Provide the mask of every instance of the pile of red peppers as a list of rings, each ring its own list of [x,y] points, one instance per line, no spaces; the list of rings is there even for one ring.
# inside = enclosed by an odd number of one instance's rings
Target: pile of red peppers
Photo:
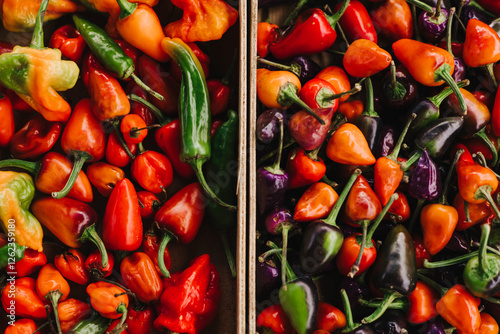
[[[354,333],[358,334],[385,333],[466,333],[471,334],[500,333],[500,204],[499,190],[500,104],[500,2],[485,0],[397,0],[263,1],[259,3],[259,21],[257,27],[257,116],[256,125],[257,157],[257,212],[256,315],[255,323],[258,333],[301,334]]]
[[[5,333],[123,333],[208,333],[222,325],[213,323],[219,312],[222,276],[228,281],[235,277],[234,248],[239,123],[233,66],[238,58],[238,44],[228,42],[227,57],[211,63],[212,41],[222,39],[238,19],[238,10],[223,0],[197,1],[178,0],[162,4],[157,0],[55,1],[49,0],[7,1],[0,2],[0,15],[11,40],[17,32],[33,33],[29,45],[0,44],[0,224],[2,228],[0,235],[0,332]],[[209,243],[199,231],[221,235],[222,244]],[[44,36],[44,21],[55,20],[49,28]],[[214,260],[226,251],[227,262]],[[172,253],[167,246],[178,243]]]

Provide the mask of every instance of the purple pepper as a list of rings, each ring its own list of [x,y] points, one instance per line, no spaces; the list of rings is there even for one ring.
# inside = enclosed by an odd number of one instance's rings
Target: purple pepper
[[[256,124],[256,136],[259,141],[265,144],[270,143],[276,136],[279,132],[279,118],[284,119],[285,115],[283,111],[279,109],[268,109],[258,116]]]
[[[279,289],[281,285],[280,272],[273,261],[266,261],[262,262],[258,261],[255,274],[256,280],[256,296],[258,300],[262,300],[269,297],[273,290]]]
[[[489,24],[491,20],[484,12],[477,8],[472,6],[467,6],[463,7],[460,15],[460,19],[466,28],[470,19],[476,19],[481,21],[487,24]]]
[[[419,15],[418,22],[419,30],[423,39],[430,43],[434,43],[440,40],[444,37],[446,30],[448,18],[448,12],[445,8],[441,8],[441,10],[434,13],[423,12]]]
[[[282,233],[283,224],[287,224],[291,225],[296,226],[297,224],[293,219],[291,212],[287,208],[283,206],[277,206],[265,216],[265,223],[266,229],[270,234],[274,235],[278,235]]]
[[[394,127],[390,125],[383,125],[381,131],[378,144],[375,151],[375,155],[377,158],[389,155],[393,148],[397,140],[396,135],[396,131]]]
[[[424,150],[418,161],[410,178],[409,187],[409,192],[412,197],[421,200],[427,200],[431,201],[437,198],[441,194],[442,187],[440,175],[437,165],[430,158],[426,150]]]
[[[422,333],[425,334],[446,334],[445,329],[444,331],[443,325],[440,319],[436,318],[437,319],[430,320]]]
[[[454,71],[452,75],[453,78],[457,83],[465,79],[466,75],[466,66],[464,61],[460,58],[458,58],[454,57],[454,61],[455,67]]]
[[[357,302],[360,299],[364,299],[366,300],[370,299],[370,293],[367,287],[359,283],[358,280],[344,276],[342,276],[339,283],[337,288],[339,295],[337,298],[340,299],[340,290],[344,289],[346,291],[353,316],[353,317],[357,318],[361,318],[369,314],[371,310],[363,306]]]
[[[319,65],[310,58],[305,56],[297,56],[292,59],[290,66],[291,66],[297,69],[293,72],[298,76],[300,80],[302,85],[303,85],[308,81],[314,78],[322,69],[320,65]]]
[[[466,239],[461,232],[455,231],[455,233],[454,231],[450,240],[445,247],[445,249],[447,249],[453,252],[458,254],[462,254],[469,253],[470,251],[469,245]]]

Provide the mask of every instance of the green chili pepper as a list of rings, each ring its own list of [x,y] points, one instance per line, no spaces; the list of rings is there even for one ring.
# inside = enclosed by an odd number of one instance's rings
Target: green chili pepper
[[[95,56],[108,70],[118,75],[119,78],[124,80],[130,77],[142,88],[147,92],[159,100],[164,101],[165,99],[162,95],[154,91],[143,82],[134,74],[135,68],[133,59],[126,54],[116,41],[115,41],[99,26],[76,15],[73,15],[73,20],[77,29],[80,33]]]
[[[237,139],[239,128],[239,119],[237,113],[232,110],[228,110],[228,120],[220,126],[215,133],[212,139],[212,155],[206,169],[207,180],[216,195],[224,201],[228,203],[234,202],[236,192],[237,170],[238,166],[237,157]],[[213,201],[209,199],[206,209],[206,213],[212,226],[220,235],[226,254],[233,277],[237,275],[233,255],[230,249],[227,235],[228,231],[236,225],[237,218],[235,212],[230,212]]]
[[[87,319],[81,321],[74,327],[71,330],[68,334],[104,334],[109,325],[109,319],[99,316],[95,317],[91,317]]]
[[[2,269],[6,267],[9,263],[10,261],[12,265],[12,259],[14,259],[16,263],[17,262],[23,259],[26,247],[25,246],[21,246],[18,244],[14,242],[15,243],[10,243],[0,248],[0,269]]]
[[[236,206],[228,204],[219,199],[209,186],[206,181],[202,171],[203,164],[211,158],[211,137],[210,132],[211,120],[209,96],[206,82],[201,65],[191,49],[181,40],[177,38],[165,38],[162,42],[162,47],[167,54],[174,60],[181,70],[182,76],[179,99],[179,116],[181,128],[181,152],[180,157],[182,161],[191,165],[207,196],[218,204],[231,210],[236,210]]]

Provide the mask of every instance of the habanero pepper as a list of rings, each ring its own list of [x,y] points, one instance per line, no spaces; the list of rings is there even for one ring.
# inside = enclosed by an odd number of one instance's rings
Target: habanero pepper
[[[120,123],[120,130],[126,143],[129,144],[138,144],[142,142],[148,133],[148,128],[145,122],[139,115],[133,114],[127,114],[122,119]]]
[[[36,159],[47,152],[51,150],[56,143],[62,130],[62,124],[59,122],[51,122],[44,119],[42,115],[37,115],[31,119],[18,131],[12,136],[9,146],[10,152],[14,158],[23,160],[28,159]]]
[[[157,330],[167,329],[175,332],[193,334],[198,333],[210,324],[215,317],[218,307],[221,292],[219,284],[219,274],[214,264],[211,262],[208,254],[203,254],[192,261],[191,265],[182,272],[173,273],[171,278],[164,278],[164,289],[160,301],[161,304],[159,308],[160,315],[155,320],[154,325]]]
[[[10,314],[9,306],[12,310],[12,305],[15,305],[14,317],[25,317],[38,320],[46,319],[47,315],[45,307],[45,302],[37,295],[36,288],[36,280],[30,277],[22,277],[11,281],[2,289],[1,302],[3,307],[7,314]]]
[[[438,315],[436,308],[436,302],[440,299],[439,293],[428,284],[423,281],[418,281],[414,291],[408,296],[409,305],[408,312],[408,321],[414,324],[420,324],[428,321]]]
[[[182,70],[183,76],[181,83],[181,90],[179,102],[179,116],[181,127],[181,160],[190,164],[193,168],[197,177],[207,196],[218,204],[234,211],[236,210],[236,206],[225,203],[218,198],[209,187],[202,172],[202,166],[210,157],[211,152],[210,135],[211,118],[209,104],[209,97],[206,82],[199,62],[187,45],[179,39],[163,38],[161,45],[162,49],[167,52]]]
[[[279,36],[278,31],[279,27],[275,24],[273,24],[263,21],[265,22],[258,22],[257,27],[257,55],[264,58],[268,55],[269,51],[270,44],[276,41]]]
[[[28,276],[36,272],[47,263],[47,257],[43,252],[39,252],[32,249],[27,248],[24,255],[23,259],[17,262],[13,266],[9,265],[7,272],[14,276],[19,277],[17,278]]]
[[[303,187],[304,186],[308,186],[321,180],[326,171],[326,166],[321,158],[317,154],[320,148],[306,153],[302,147],[297,147],[295,150],[291,151],[287,161],[286,168],[289,175],[289,184],[288,186],[290,189]]]
[[[328,15],[323,11],[317,8],[307,9],[298,16],[293,27],[289,29],[286,33],[281,36],[273,43],[271,43],[269,48],[273,56],[278,59],[285,59],[300,55],[309,55],[318,53],[324,51],[332,46],[336,39],[337,35],[335,30],[335,26],[344,13],[351,0],[345,0],[340,8],[334,15]]]
[[[117,327],[123,329],[123,325],[127,317],[129,300],[126,291],[114,284],[100,281],[89,284],[86,289],[87,294],[90,296],[90,301],[93,308],[102,316],[109,319],[116,319],[120,318],[120,322]]]
[[[318,304],[318,310],[317,319],[316,323],[315,330],[322,330],[328,333],[332,333],[339,329],[345,328],[346,324],[346,316],[336,307],[326,302],[320,301]]]
[[[87,285],[90,279],[87,272],[84,267],[85,259],[84,254],[77,249],[71,248],[70,249],[63,251],[63,253],[56,255],[54,259],[54,264],[61,274],[67,279],[81,285]]]
[[[99,251],[100,250],[95,250],[89,254],[85,260],[84,266],[86,271],[90,274],[90,276],[96,279],[99,279],[107,277],[111,275],[114,267],[114,257],[112,253],[108,251],[106,252],[108,260],[108,262],[106,266],[103,265],[102,260],[102,256]]]
[[[161,203],[159,199],[151,192],[142,190],[137,192],[138,199],[140,208],[140,213],[142,218],[145,219],[153,218],[153,217],[157,210],[161,207]]]
[[[124,258],[121,263],[120,268],[120,274],[125,284],[139,299],[141,301],[145,303],[152,302],[160,299],[163,289],[163,283],[160,276],[154,267],[154,264],[150,257],[144,252],[134,252],[134,253]]]
[[[79,70],[77,64],[72,61],[61,60],[61,53],[59,49],[43,48],[43,19],[49,0],[43,0],[39,8],[34,33],[29,47],[16,46],[11,53],[0,54],[0,85],[14,91],[34,109],[43,115],[48,121],[58,121],[67,122],[71,113],[71,106],[56,92],[67,90],[74,87],[78,78]]]
[[[149,150],[144,152],[139,153],[133,161],[131,168],[132,177],[142,188],[155,194],[159,194],[166,191],[166,188],[173,182],[173,170],[170,161],[166,155],[152,150]]]
[[[337,94],[333,85],[329,82],[325,80],[317,78],[313,78],[306,82],[300,91],[299,97],[311,108],[331,108],[335,111],[337,110],[340,98],[353,94],[361,90],[361,86],[357,83],[353,89],[343,92]]]
[[[339,104],[339,108],[337,110],[338,112],[343,114],[346,118],[349,123],[354,123],[357,118],[364,110],[364,105],[362,101],[358,100],[351,100],[349,101],[343,102]]]
[[[329,140],[327,145],[326,152],[327,156],[333,161],[343,164],[354,165],[373,165],[377,161],[371,151],[363,133],[353,124],[349,123],[345,123],[338,128],[333,134]]]
[[[57,304],[57,312],[62,332],[67,333],[80,322],[85,319],[89,317],[92,311],[91,307],[89,304],[74,298],[69,298]]]
[[[457,329],[469,333],[474,333],[478,331],[481,325],[481,319],[478,307],[480,304],[480,299],[470,294],[464,285],[457,284],[448,289],[447,291],[439,300],[436,305],[436,309],[440,316]]]
[[[333,65],[324,68],[314,77],[320,79],[321,79],[326,81],[331,84],[334,88],[334,92],[345,92],[351,90],[351,84],[348,76],[345,71],[342,67],[334,66]],[[345,95],[339,98],[339,102],[344,102],[349,99],[349,95]]]
[[[497,32],[487,24],[477,19],[470,19],[468,22],[466,32],[463,53],[463,60],[467,66],[472,67],[486,66],[491,74],[491,76],[494,76],[493,71],[493,64],[500,60],[500,36],[498,36]]]
[[[0,137],[0,147],[5,147],[9,146],[9,144],[15,132],[14,114],[13,111],[12,104],[8,96],[4,95],[0,93]]]
[[[109,197],[113,189],[119,181],[121,181],[125,176],[125,172],[121,169],[111,164],[104,162],[100,161],[89,165],[86,170],[87,175],[91,184],[97,189],[99,193],[105,197]]]
[[[385,69],[390,65],[392,58],[388,52],[378,46],[376,43],[366,39],[357,39],[352,43],[350,44],[345,53],[343,59],[343,64],[346,71],[350,75],[358,78],[369,77]]]
[[[29,334],[33,333],[37,330],[37,326],[35,322],[33,320],[25,318],[21,318],[23,319],[16,319],[16,321],[8,326],[5,331],[4,334]]]
[[[71,60],[78,64],[79,64],[82,58],[83,52],[86,46],[85,41],[75,26],[71,24],[67,24],[58,28],[52,35],[49,42],[49,47],[52,48],[61,50],[62,55],[66,58]]]

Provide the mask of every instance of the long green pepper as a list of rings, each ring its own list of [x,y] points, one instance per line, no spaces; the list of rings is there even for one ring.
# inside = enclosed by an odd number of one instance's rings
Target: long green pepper
[[[17,262],[23,259],[26,247],[24,246],[20,246],[19,244],[15,243],[10,243],[0,248],[0,269],[6,268],[8,264],[9,266],[9,260],[12,264],[12,260],[13,258],[15,262]]]
[[[181,40],[177,38],[165,38],[162,42],[162,48],[176,63],[181,70],[182,76],[179,99],[179,117],[181,128],[181,150],[180,157],[182,161],[191,165],[207,196],[218,204],[230,210],[235,211],[237,206],[228,204],[219,199],[209,186],[206,181],[202,171],[203,164],[211,158],[211,136],[210,132],[211,126],[210,101],[205,77],[200,63],[189,47]]]

